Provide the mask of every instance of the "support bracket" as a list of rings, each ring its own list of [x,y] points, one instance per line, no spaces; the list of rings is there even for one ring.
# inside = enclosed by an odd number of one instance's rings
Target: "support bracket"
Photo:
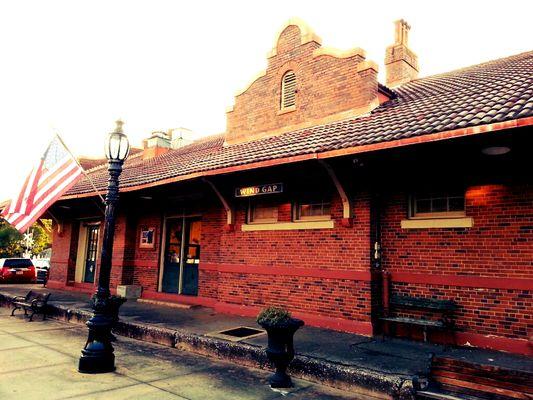
[[[46,213],[46,214],[50,216],[50,218],[54,221],[57,226],[57,232],[59,237],[62,237],[63,235],[64,228],[63,226],[63,222],[62,222],[51,213],[49,209]],[[53,228],[52,229],[53,231]]]
[[[322,160],[318,160],[325,169],[330,177],[340,196],[342,201],[343,207],[343,214],[342,225],[346,227],[352,226],[353,221],[353,217],[352,213],[353,205],[343,186],[339,180],[333,168],[326,161]]]
[[[201,179],[210,186],[222,204],[226,212],[226,217],[227,215],[225,230],[229,232],[234,231],[234,227],[235,215],[234,210],[227,200],[221,193],[217,188],[213,182],[205,177]]]

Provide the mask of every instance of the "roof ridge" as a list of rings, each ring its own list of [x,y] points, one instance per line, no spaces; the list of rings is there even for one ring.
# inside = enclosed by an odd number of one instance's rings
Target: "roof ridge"
[[[136,165],[144,163],[153,163],[160,160],[163,160],[172,156],[180,153],[184,154],[194,153],[205,150],[211,148],[215,148],[217,145],[207,146],[202,146],[200,145],[208,143],[211,141],[215,142],[216,139],[224,139],[224,133],[219,133],[206,136],[199,138],[192,142],[184,146],[174,149],[169,149],[169,151],[165,153],[146,159],[135,160],[137,163],[129,163],[131,166]],[[142,155],[141,151],[138,155]]]
[[[300,156],[391,142],[389,147],[393,147],[395,141],[417,139],[411,143],[425,142],[423,136],[459,129],[519,120],[524,120],[523,124],[529,124],[533,115],[533,90],[530,84],[533,65],[533,50],[514,55],[415,80],[397,89],[398,97],[378,107],[368,114],[307,127],[254,141],[224,146],[224,133],[204,136],[187,145],[150,159],[142,160],[140,156],[132,157],[132,162],[127,161],[120,182],[121,187],[134,189],[146,184],[156,185],[170,182],[182,176],[186,179],[206,171],[226,171],[228,167],[235,171],[241,166],[269,160],[284,159],[299,160]],[[102,165],[91,170],[91,176],[97,188],[105,188],[108,178]],[[88,182],[80,181],[67,193],[66,197],[94,191]]]
[[[401,91],[405,87],[413,83],[419,82],[423,80],[434,79],[439,78],[443,76],[448,76],[455,73],[467,71],[477,68],[483,67],[491,64],[495,64],[505,60],[509,60],[522,57],[529,56],[526,58],[533,57],[533,50],[530,50],[516,54],[486,61],[468,66],[459,68],[449,71],[439,73],[418,78],[411,81],[394,90],[397,91]]]

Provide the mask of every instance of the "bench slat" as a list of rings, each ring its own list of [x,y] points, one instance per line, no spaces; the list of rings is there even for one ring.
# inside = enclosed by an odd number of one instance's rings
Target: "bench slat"
[[[451,311],[456,310],[457,306],[455,302],[450,300],[442,300],[427,298],[414,297],[397,295],[391,296],[390,304],[393,306],[408,307],[414,308],[435,310],[444,311]]]
[[[386,318],[381,318],[381,320],[385,321],[401,323],[410,324],[414,325],[425,326],[437,328],[445,328],[445,324],[443,322],[439,321],[427,320],[411,318],[397,317],[384,317]]]

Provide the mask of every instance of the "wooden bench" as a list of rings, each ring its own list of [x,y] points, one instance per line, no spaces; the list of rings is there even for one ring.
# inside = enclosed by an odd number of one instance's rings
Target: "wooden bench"
[[[15,311],[18,309],[23,309],[26,316],[28,311],[32,311],[29,320],[29,321],[33,321],[33,315],[37,313],[43,313],[43,321],[46,317],[47,303],[51,293],[41,293],[30,290],[25,297],[21,296],[17,296],[12,300],[12,304],[14,307],[11,313],[11,316],[14,316]]]
[[[429,389],[417,393],[417,398],[450,398],[473,399],[502,400],[519,399],[528,400],[533,398],[533,373],[528,371],[523,365],[518,365],[514,368],[506,367],[492,363],[489,365],[464,359],[456,359],[445,357],[435,357],[432,361]],[[440,394],[440,397],[434,396]]]
[[[422,327],[424,342],[427,342],[427,333],[429,329],[448,331],[453,331],[455,324],[453,318],[453,314],[457,307],[456,302],[449,300],[445,300],[396,295],[392,295],[389,304],[390,308],[399,309],[413,309],[432,312],[440,314],[441,318],[437,320],[426,319],[423,317],[418,318],[406,317],[392,317],[387,315],[379,319],[385,322],[385,326],[387,329],[389,323],[401,324]]]

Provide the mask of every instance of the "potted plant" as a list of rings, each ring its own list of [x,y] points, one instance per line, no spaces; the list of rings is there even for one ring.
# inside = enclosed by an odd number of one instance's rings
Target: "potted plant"
[[[292,318],[290,314],[286,309],[278,307],[268,307],[260,312],[257,318],[257,322],[267,331],[268,337],[268,346],[266,351],[269,360],[275,365],[276,373],[269,378],[270,386],[274,388],[288,388],[293,386],[291,379],[286,372],[288,366],[294,357],[294,351],[293,338],[294,334],[300,327],[304,325],[304,321],[298,319]]]

